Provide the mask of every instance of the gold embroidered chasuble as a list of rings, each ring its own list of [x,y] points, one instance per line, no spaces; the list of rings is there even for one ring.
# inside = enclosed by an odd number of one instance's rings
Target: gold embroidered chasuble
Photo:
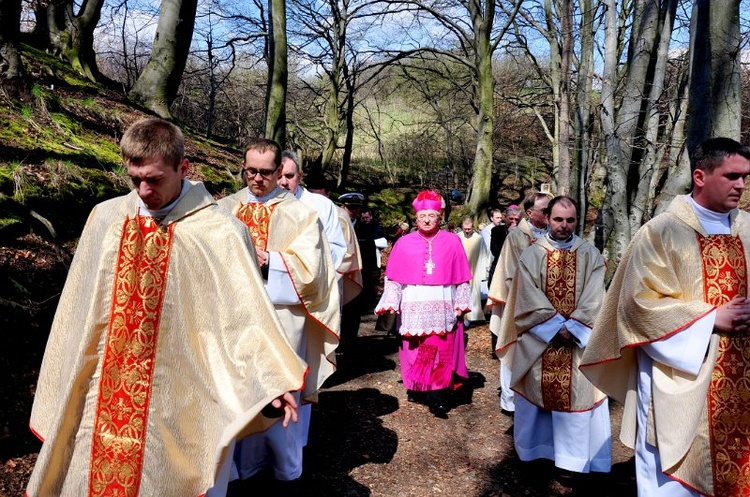
[[[517,264],[521,254],[524,250],[536,240],[532,232],[530,223],[524,217],[515,229],[509,231],[500,253],[499,258],[489,289],[489,298],[495,302],[506,303],[510,290],[510,285],[515,274]]]
[[[577,346],[563,345],[557,337],[548,344],[532,335],[529,330],[559,314],[566,319],[572,319],[592,328],[604,294],[605,263],[599,251],[592,245],[576,236],[571,250],[558,250],[551,246],[546,238],[541,238],[523,252],[518,262],[518,269],[511,288],[498,341],[499,354],[512,370],[512,389],[540,408],[564,412],[578,412],[592,409],[604,399],[604,394],[593,386],[577,369],[584,350]]]
[[[361,293],[363,287],[362,272],[361,274],[362,265],[360,251],[355,231],[350,221],[348,213],[342,208],[337,205],[336,209],[347,246],[347,251],[341,264],[337,270],[338,276],[341,280],[343,284],[341,304],[342,306],[348,303]]]
[[[623,258],[612,282],[596,324],[595,332],[584,356],[582,370],[598,387],[625,405],[621,434],[622,441],[631,447],[635,447],[637,395],[637,346],[679,333],[737,294],[742,295],[747,293],[747,264],[750,246],[750,215],[737,210],[730,212],[731,235],[707,235],[685,196],[678,196],[666,211],[646,224],[636,233]],[[654,361],[652,375],[652,394],[647,423],[647,442],[658,447],[664,473],[707,495],[748,495],[750,421],[747,414],[750,403],[750,388],[747,384],[749,345],[747,335],[723,335],[713,334],[704,362],[696,377]],[[732,482],[738,482],[745,487],[730,489]]]
[[[521,254],[525,249],[536,241],[529,222],[523,218],[516,228],[509,231],[498,258],[494,273],[488,289],[488,302],[492,309],[492,316],[490,322],[490,331],[496,335],[498,335],[502,326],[502,319],[505,314],[504,310],[510,291],[513,278],[516,272],[517,264]]]
[[[340,326],[339,293],[330,250],[316,212],[298,200],[288,191],[277,187],[276,194],[264,203],[252,206],[254,225],[249,227],[254,239],[266,239],[265,250],[279,253],[287,269],[305,314],[306,354],[304,358],[310,370],[302,397],[309,401],[317,401],[317,391],[335,369],[335,351],[339,340],[338,335]],[[236,216],[248,210],[248,188],[219,200],[219,205]]]
[[[273,421],[259,415],[261,409],[280,394],[303,387],[305,367],[287,343],[271,303],[258,292],[263,284],[252,252],[247,250],[248,232],[238,221],[220,211],[201,183],[195,183],[163,221],[139,216],[136,192],[99,204],[91,213],[79,241],[54,320],[37,385],[30,427],[44,442],[27,489],[28,495],[201,495],[214,485],[217,470],[228,456],[227,447],[234,438],[267,428]]]

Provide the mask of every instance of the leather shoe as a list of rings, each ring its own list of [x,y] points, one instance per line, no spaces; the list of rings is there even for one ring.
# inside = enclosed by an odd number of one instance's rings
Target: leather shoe
[[[442,404],[438,403],[429,405],[429,411],[436,417],[442,419],[448,419],[448,408]]]

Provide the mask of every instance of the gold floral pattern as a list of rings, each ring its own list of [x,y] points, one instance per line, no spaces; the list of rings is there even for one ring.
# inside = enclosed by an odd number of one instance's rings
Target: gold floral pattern
[[[552,306],[563,316],[568,319],[576,308],[576,253],[568,250],[548,250],[545,293]]]
[[[571,346],[560,344],[550,344],[542,355],[542,373],[541,377],[543,406],[544,409],[565,412],[571,411],[572,399],[572,380],[573,352]]]
[[[746,334],[721,334],[719,340],[719,352],[707,395],[713,476],[714,496],[750,496],[750,337]],[[736,296],[747,296],[747,268],[743,245],[739,237],[728,235],[715,235],[706,237],[698,236],[703,261],[704,297],[708,303],[717,306],[724,304]]]
[[[93,434],[89,483],[89,496],[112,495],[125,497],[138,496],[146,437],[146,429],[160,319],[172,241],[172,227],[163,228],[153,218],[138,216],[125,220],[119,248],[113,291],[113,300],[103,359]]]
[[[236,215],[238,219],[244,223],[250,230],[254,245],[262,250],[266,250],[269,236],[269,227],[271,215],[277,204],[269,205],[264,203],[252,202],[245,204],[241,204]]]
[[[572,383],[573,351],[571,346],[555,342],[549,345],[542,356],[542,365],[541,386],[544,408],[557,411],[570,412],[572,403]],[[576,280],[577,258],[576,253],[568,250],[548,250],[545,290],[545,294],[554,308],[567,319],[576,308]]]

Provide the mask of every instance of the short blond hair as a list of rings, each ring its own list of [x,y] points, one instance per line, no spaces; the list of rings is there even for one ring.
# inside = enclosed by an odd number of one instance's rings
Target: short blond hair
[[[129,127],[123,135],[120,141],[120,150],[126,166],[138,166],[148,159],[160,158],[177,170],[179,165],[184,158],[185,150],[184,136],[179,127],[165,120],[158,118],[146,118],[136,122]]]

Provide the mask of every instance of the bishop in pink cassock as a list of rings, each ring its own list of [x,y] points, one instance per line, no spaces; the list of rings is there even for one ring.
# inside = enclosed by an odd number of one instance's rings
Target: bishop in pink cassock
[[[447,391],[458,387],[467,376],[464,345],[463,314],[470,310],[471,276],[469,264],[459,237],[455,234],[439,229],[443,210],[442,196],[430,190],[419,193],[413,203],[418,231],[404,236],[396,242],[388,259],[384,291],[375,311],[379,314],[390,312],[399,314],[398,327],[402,340],[399,353],[403,381],[410,401],[417,401],[423,393],[431,412],[441,418],[447,417]]]

